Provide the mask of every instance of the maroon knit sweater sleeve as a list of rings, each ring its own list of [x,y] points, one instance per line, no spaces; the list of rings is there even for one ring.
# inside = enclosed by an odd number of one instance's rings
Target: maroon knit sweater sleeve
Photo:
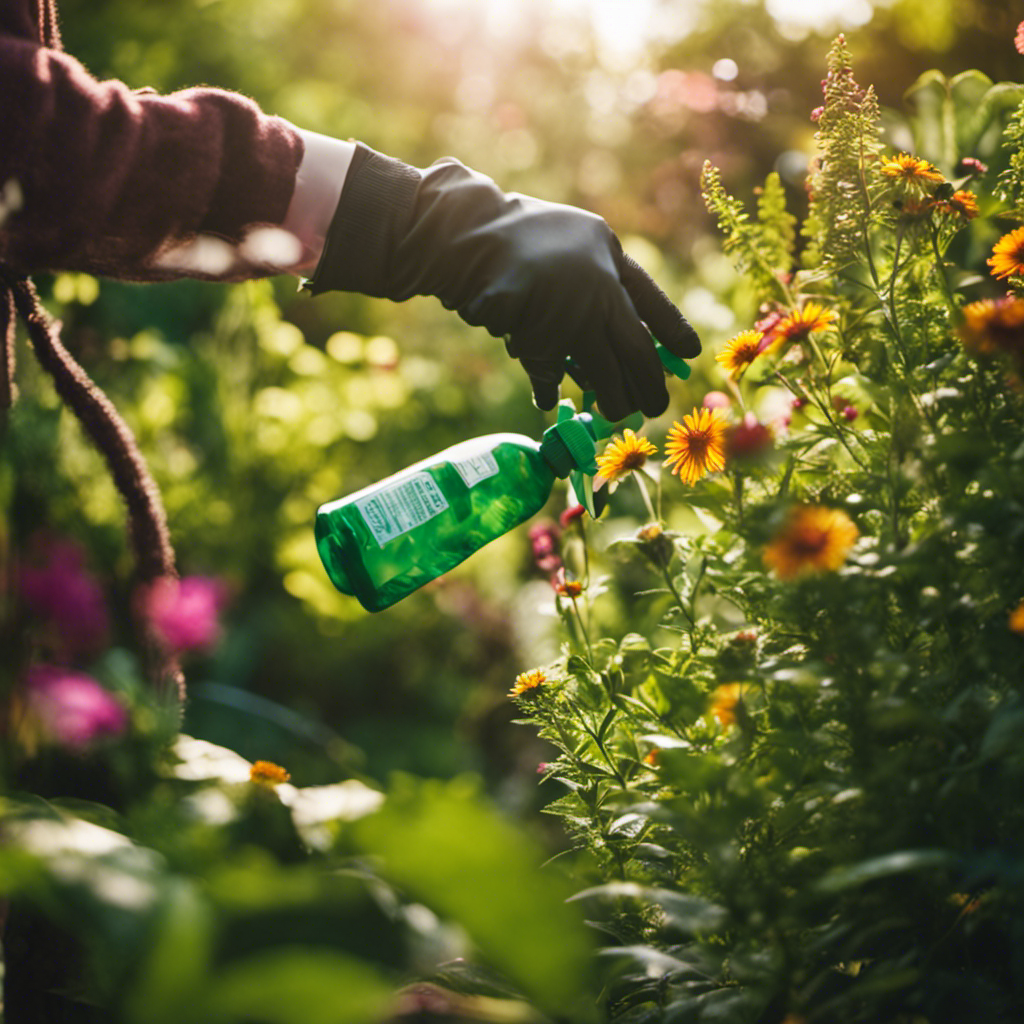
[[[147,90],[133,91],[120,82],[95,80],[74,58],[15,33],[9,19],[0,20],[0,185],[17,182],[2,194],[20,196],[19,208],[0,210],[0,259],[16,271],[72,269],[135,281],[211,275],[166,256],[202,234],[237,242],[255,225],[280,225],[288,209],[303,148],[300,136],[288,122],[264,114],[250,99],[225,91],[200,87],[162,96]],[[212,276],[238,278],[266,272],[238,262]]]

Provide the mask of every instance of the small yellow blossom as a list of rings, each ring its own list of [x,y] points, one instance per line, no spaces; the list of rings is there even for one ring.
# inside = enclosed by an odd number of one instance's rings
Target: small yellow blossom
[[[512,688],[507,695],[510,697],[518,697],[528,692],[544,685],[548,682],[546,675],[541,669],[532,669],[519,674],[516,678]]]
[[[250,767],[250,781],[261,786],[271,787],[290,781],[290,775],[284,768],[272,762],[264,760],[258,760]]]
[[[715,356],[716,360],[729,375],[732,379],[737,380],[759,354],[764,336],[761,331],[750,329],[742,332],[727,341],[722,351]]]
[[[616,481],[630,472],[641,468],[646,462],[648,457],[657,453],[657,449],[647,438],[639,437],[631,429],[625,428],[622,438],[614,438],[596,460],[600,475],[610,481]]]
[[[723,728],[727,728],[736,722],[738,707],[742,699],[744,686],[739,683],[731,683],[718,686],[711,695],[710,711]]]
[[[789,579],[807,572],[820,571],[835,571],[843,564],[850,549],[859,535],[857,528],[843,511],[820,506],[800,506],[793,510],[781,529],[765,549],[764,561],[781,579]]]
[[[665,448],[667,457],[664,464],[684,482],[691,485],[708,473],[720,471],[725,466],[724,445],[725,425],[716,410],[695,407],[691,414],[685,415],[682,423],[674,422],[668,433]]]
[[[963,321],[958,333],[966,348],[979,354],[990,354],[1000,350],[1013,354],[1024,354],[1024,300],[1013,296],[1003,296],[998,298],[977,300],[964,306],[962,311]]]
[[[774,331],[777,340],[772,347],[785,340],[790,341],[800,340],[815,332],[835,331],[838,318],[836,313],[815,302],[808,302],[799,310],[793,310],[776,324]]]
[[[884,162],[880,168],[882,175],[892,180],[896,183],[915,188],[923,188],[930,185],[938,184],[944,181],[943,175],[930,162],[903,152],[894,157]]]

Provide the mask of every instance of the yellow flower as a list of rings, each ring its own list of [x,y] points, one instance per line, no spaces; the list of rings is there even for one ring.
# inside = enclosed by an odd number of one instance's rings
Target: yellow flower
[[[722,470],[725,464],[724,451],[724,435],[725,425],[715,410],[704,408],[695,408],[691,414],[684,416],[682,424],[674,422],[667,435],[665,449],[667,457],[665,463],[684,483],[692,484],[708,473]]]
[[[250,767],[250,781],[258,785],[269,787],[288,782],[291,775],[283,768],[275,763],[263,760],[258,760]]]
[[[610,481],[614,481],[634,470],[640,469],[650,455],[656,454],[657,448],[645,438],[639,437],[630,429],[626,427],[622,438],[614,438],[596,460],[600,475]]]
[[[929,162],[920,158],[902,152],[895,157],[884,162],[881,167],[881,173],[895,182],[910,187],[922,188],[926,186],[940,183],[944,181],[943,175]]]
[[[736,722],[738,707],[742,700],[743,692],[743,684],[737,683],[719,685],[711,694],[710,712],[724,729]]]
[[[508,694],[509,697],[517,697],[546,684],[548,680],[543,671],[539,669],[531,669],[518,675],[515,680],[514,684]]]
[[[843,511],[820,506],[799,506],[792,511],[782,528],[765,549],[763,561],[783,579],[789,579],[806,572],[836,570],[844,563],[847,554],[859,535],[857,528]]]
[[[742,332],[726,342],[722,351],[715,356],[716,360],[733,379],[737,380],[758,355],[761,350],[760,346],[764,336],[760,331],[751,329]]]
[[[992,274],[997,278],[1005,278],[1024,275],[1024,227],[1019,227],[1000,238],[996,243],[993,249],[993,255],[987,261],[992,269]]]
[[[1008,296],[979,300],[962,307],[963,321],[958,333],[966,348],[974,352],[988,354],[1001,350],[1014,354],[1024,353],[1024,299]]]
[[[826,309],[820,304],[815,302],[808,302],[799,310],[794,310],[778,322],[774,330],[777,339],[773,347],[784,340],[790,341],[803,339],[813,332],[826,331],[835,331],[838,316],[834,311]]]
[[[1021,601],[1020,603],[1009,616],[1009,627],[1013,632],[1024,635],[1024,601]]]

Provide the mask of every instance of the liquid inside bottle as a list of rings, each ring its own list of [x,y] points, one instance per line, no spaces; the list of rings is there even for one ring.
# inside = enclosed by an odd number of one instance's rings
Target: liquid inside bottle
[[[358,492],[322,506],[316,516],[315,535],[319,554],[334,585],[344,593],[353,595],[370,611],[382,610],[461,563],[473,553],[537,513],[549,498],[556,475],[538,442],[519,434],[492,434],[463,442]]]

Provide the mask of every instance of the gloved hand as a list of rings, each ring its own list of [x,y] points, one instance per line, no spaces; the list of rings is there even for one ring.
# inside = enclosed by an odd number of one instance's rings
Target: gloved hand
[[[509,355],[518,358],[531,379],[535,403],[544,410],[555,406],[567,356],[572,356],[592,388],[604,417],[616,421],[638,410],[653,418],[669,405],[664,373],[648,329],[671,352],[688,359],[701,352],[696,332],[648,275],[624,253],[618,240],[602,218],[576,208],[502,192],[492,180],[447,157],[421,171],[358,143],[317,269],[306,285],[314,294],[337,288],[400,301],[418,294],[433,294],[471,325],[484,327],[495,337],[505,337]]]

